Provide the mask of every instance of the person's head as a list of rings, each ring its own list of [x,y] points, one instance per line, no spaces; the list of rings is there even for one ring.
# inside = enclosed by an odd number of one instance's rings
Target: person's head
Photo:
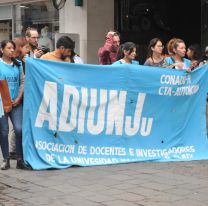
[[[208,46],[206,46],[205,49],[205,55],[208,59]]]
[[[152,57],[153,53],[162,54],[164,46],[163,47],[162,41],[158,38],[153,38],[152,41],[151,39],[148,47],[148,51],[147,58]]]
[[[29,44],[26,39],[25,37],[18,37],[16,38],[15,39],[16,48],[15,50],[14,57],[22,58],[23,57],[27,54],[29,53],[30,49]]]
[[[48,33],[48,26],[46,26],[42,28],[41,31],[41,36],[43,37],[47,37]]]
[[[116,31],[113,35],[113,45],[114,49],[118,50],[117,49],[119,48],[120,44],[120,37],[118,33]]]
[[[169,55],[173,55],[174,54],[173,49],[173,44],[177,39],[178,38],[173,38],[169,40],[166,47],[167,47],[167,51]]]
[[[186,52],[186,46],[183,40],[181,39],[175,39],[177,40],[173,41],[172,45],[172,49],[173,55],[177,55],[179,57],[183,58],[185,56]]]
[[[14,50],[15,52],[16,47],[15,43],[11,40],[5,40],[1,42],[1,47],[2,57],[6,57],[12,59],[12,58],[14,54]]]
[[[72,39],[67,36],[64,36],[60,37],[57,41],[56,45],[56,49],[59,53],[62,60],[64,60],[69,57],[71,60],[72,62],[72,57],[73,57],[75,53],[74,54],[75,43]]]
[[[117,51],[120,45],[120,34],[116,31],[111,30],[107,33],[106,37],[107,39],[109,35],[112,35],[113,47],[114,50]]]
[[[197,44],[192,44],[194,45],[190,45],[187,50],[186,54],[189,59],[192,60],[199,60],[201,57],[201,50],[199,45]]]
[[[123,44],[122,44],[119,49],[117,57],[117,60],[123,59],[125,58],[129,60],[130,61],[134,60],[136,56],[136,45],[132,42],[127,42]]]
[[[37,48],[38,46],[38,42],[39,36],[38,32],[36,28],[29,28],[31,27],[27,28],[25,35],[26,39],[31,47],[33,48]]]

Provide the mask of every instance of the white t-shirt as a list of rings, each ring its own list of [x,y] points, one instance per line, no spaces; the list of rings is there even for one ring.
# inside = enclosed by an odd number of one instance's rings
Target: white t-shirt
[[[73,59],[74,59],[74,63],[84,64],[82,59],[77,55],[75,55]]]

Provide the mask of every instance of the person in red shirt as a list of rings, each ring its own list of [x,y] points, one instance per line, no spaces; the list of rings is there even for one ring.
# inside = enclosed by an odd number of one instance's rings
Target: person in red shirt
[[[99,64],[104,65],[109,65],[115,62],[116,60],[117,54],[120,44],[120,36],[118,32],[110,31],[109,31],[106,36],[106,40],[104,46],[102,47],[98,50]]]

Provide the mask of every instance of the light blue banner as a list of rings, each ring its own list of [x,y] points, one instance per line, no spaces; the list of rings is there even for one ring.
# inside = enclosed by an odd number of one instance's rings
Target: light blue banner
[[[24,159],[35,169],[64,168],[74,165],[87,166],[112,164],[145,161],[183,161],[208,159],[208,146],[206,124],[206,102],[208,71],[208,65],[189,73],[183,71],[134,65],[120,65],[106,66],[73,64],[27,58],[26,67],[26,75],[24,101],[23,136]]]

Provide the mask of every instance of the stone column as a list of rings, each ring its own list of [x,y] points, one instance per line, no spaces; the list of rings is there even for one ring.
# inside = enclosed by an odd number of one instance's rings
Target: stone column
[[[82,59],[83,59],[85,63],[96,64],[98,63],[98,58],[97,54],[99,47],[103,45],[104,43],[105,36],[108,30],[114,28],[114,0],[83,0],[83,6],[79,7],[75,6],[74,0],[69,0],[71,1],[66,1],[65,7],[59,11],[60,17],[60,33],[75,33],[79,34],[80,42],[80,55]]]

